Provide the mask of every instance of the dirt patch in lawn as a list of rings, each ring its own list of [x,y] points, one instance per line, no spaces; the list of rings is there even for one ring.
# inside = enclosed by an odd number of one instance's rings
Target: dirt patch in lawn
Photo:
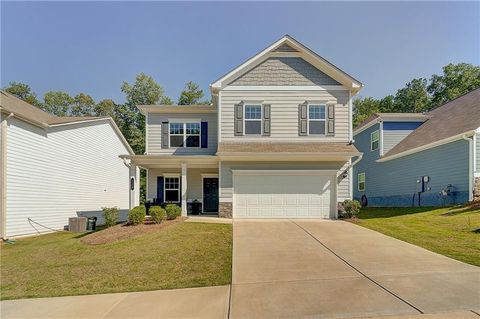
[[[159,231],[165,228],[176,224],[181,223],[187,219],[186,217],[178,217],[174,220],[166,220],[159,224],[155,224],[151,222],[146,222],[145,224],[137,225],[119,224],[115,226],[96,232],[89,234],[85,236],[80,239],[81,242],[90,245],[97,245],[109,243],[124,240],[142,235],[147,233]]]

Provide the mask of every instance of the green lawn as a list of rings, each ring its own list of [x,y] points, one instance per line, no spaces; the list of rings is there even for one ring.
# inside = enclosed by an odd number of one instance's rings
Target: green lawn
[[[387,235],[422,247],[427,249],[461,261],[475,265],[480,266],[480,210],[465,208],[448,208],[363,208],[358,216],[360,219],[358,224]]]
[[[56,233],[17,240],[15,244],[3,244],[1,248],[1,299],[9,299],[121,292],[220,285],[231,284],[232,242],[232,225],[224,224],[180,223],[161,230],[118,242],[93,246],[80,243],[80,234],[66,233]]]

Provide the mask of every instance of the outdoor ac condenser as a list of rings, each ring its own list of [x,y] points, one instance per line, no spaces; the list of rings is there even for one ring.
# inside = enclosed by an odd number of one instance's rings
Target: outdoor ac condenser
[[[86,230],[87,218],[85,217],[70,217],[69,220],[69,231],[74,232],[85,232]]]

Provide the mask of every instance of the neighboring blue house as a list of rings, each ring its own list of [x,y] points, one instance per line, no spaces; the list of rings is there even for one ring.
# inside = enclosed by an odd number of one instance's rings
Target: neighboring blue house
[[[364,155],[353,168],[354,198],[369,206],[437,206],[464,203],[473,199],[475,189],[480,190],[480,160],[476,153],[480,151],[480,89],[477,89],[446,104],[428,113],[378,113],[373,115],[356,128],[354,132],[355,147]]]

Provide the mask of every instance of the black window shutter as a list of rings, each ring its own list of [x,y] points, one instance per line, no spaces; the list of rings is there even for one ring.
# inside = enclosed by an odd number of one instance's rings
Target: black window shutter
[[[333,104],[329,105],[328,106],[328,112],[327,131],[327,135],[330,136],[334,136],[335,134],[335,105]]]
[[[304,136],[308,135],[307,128],[307,123],[308,119],[307,114],[307,107],[308,103],[304,102],[298,106],[298,132],[299,136]]]
[[[162,176],[157,176],[157,202],[161,204],[162,203],[164,202],[164,177]]]
[[[161,129],[161,148],[164,149],[168,148],[169,144],[169,123],[167,122],[162,122]]]
[[[234,135],[236,136],[240,136],[244,135],[243,128],[243,102],[234,105]]]
[[[269,104],[263,104],[263,126],[262,135],[265,136],[270,136],[271,132],[271,105]]]
[[[201,122],[201,148],[208,148],[208,122]]]

